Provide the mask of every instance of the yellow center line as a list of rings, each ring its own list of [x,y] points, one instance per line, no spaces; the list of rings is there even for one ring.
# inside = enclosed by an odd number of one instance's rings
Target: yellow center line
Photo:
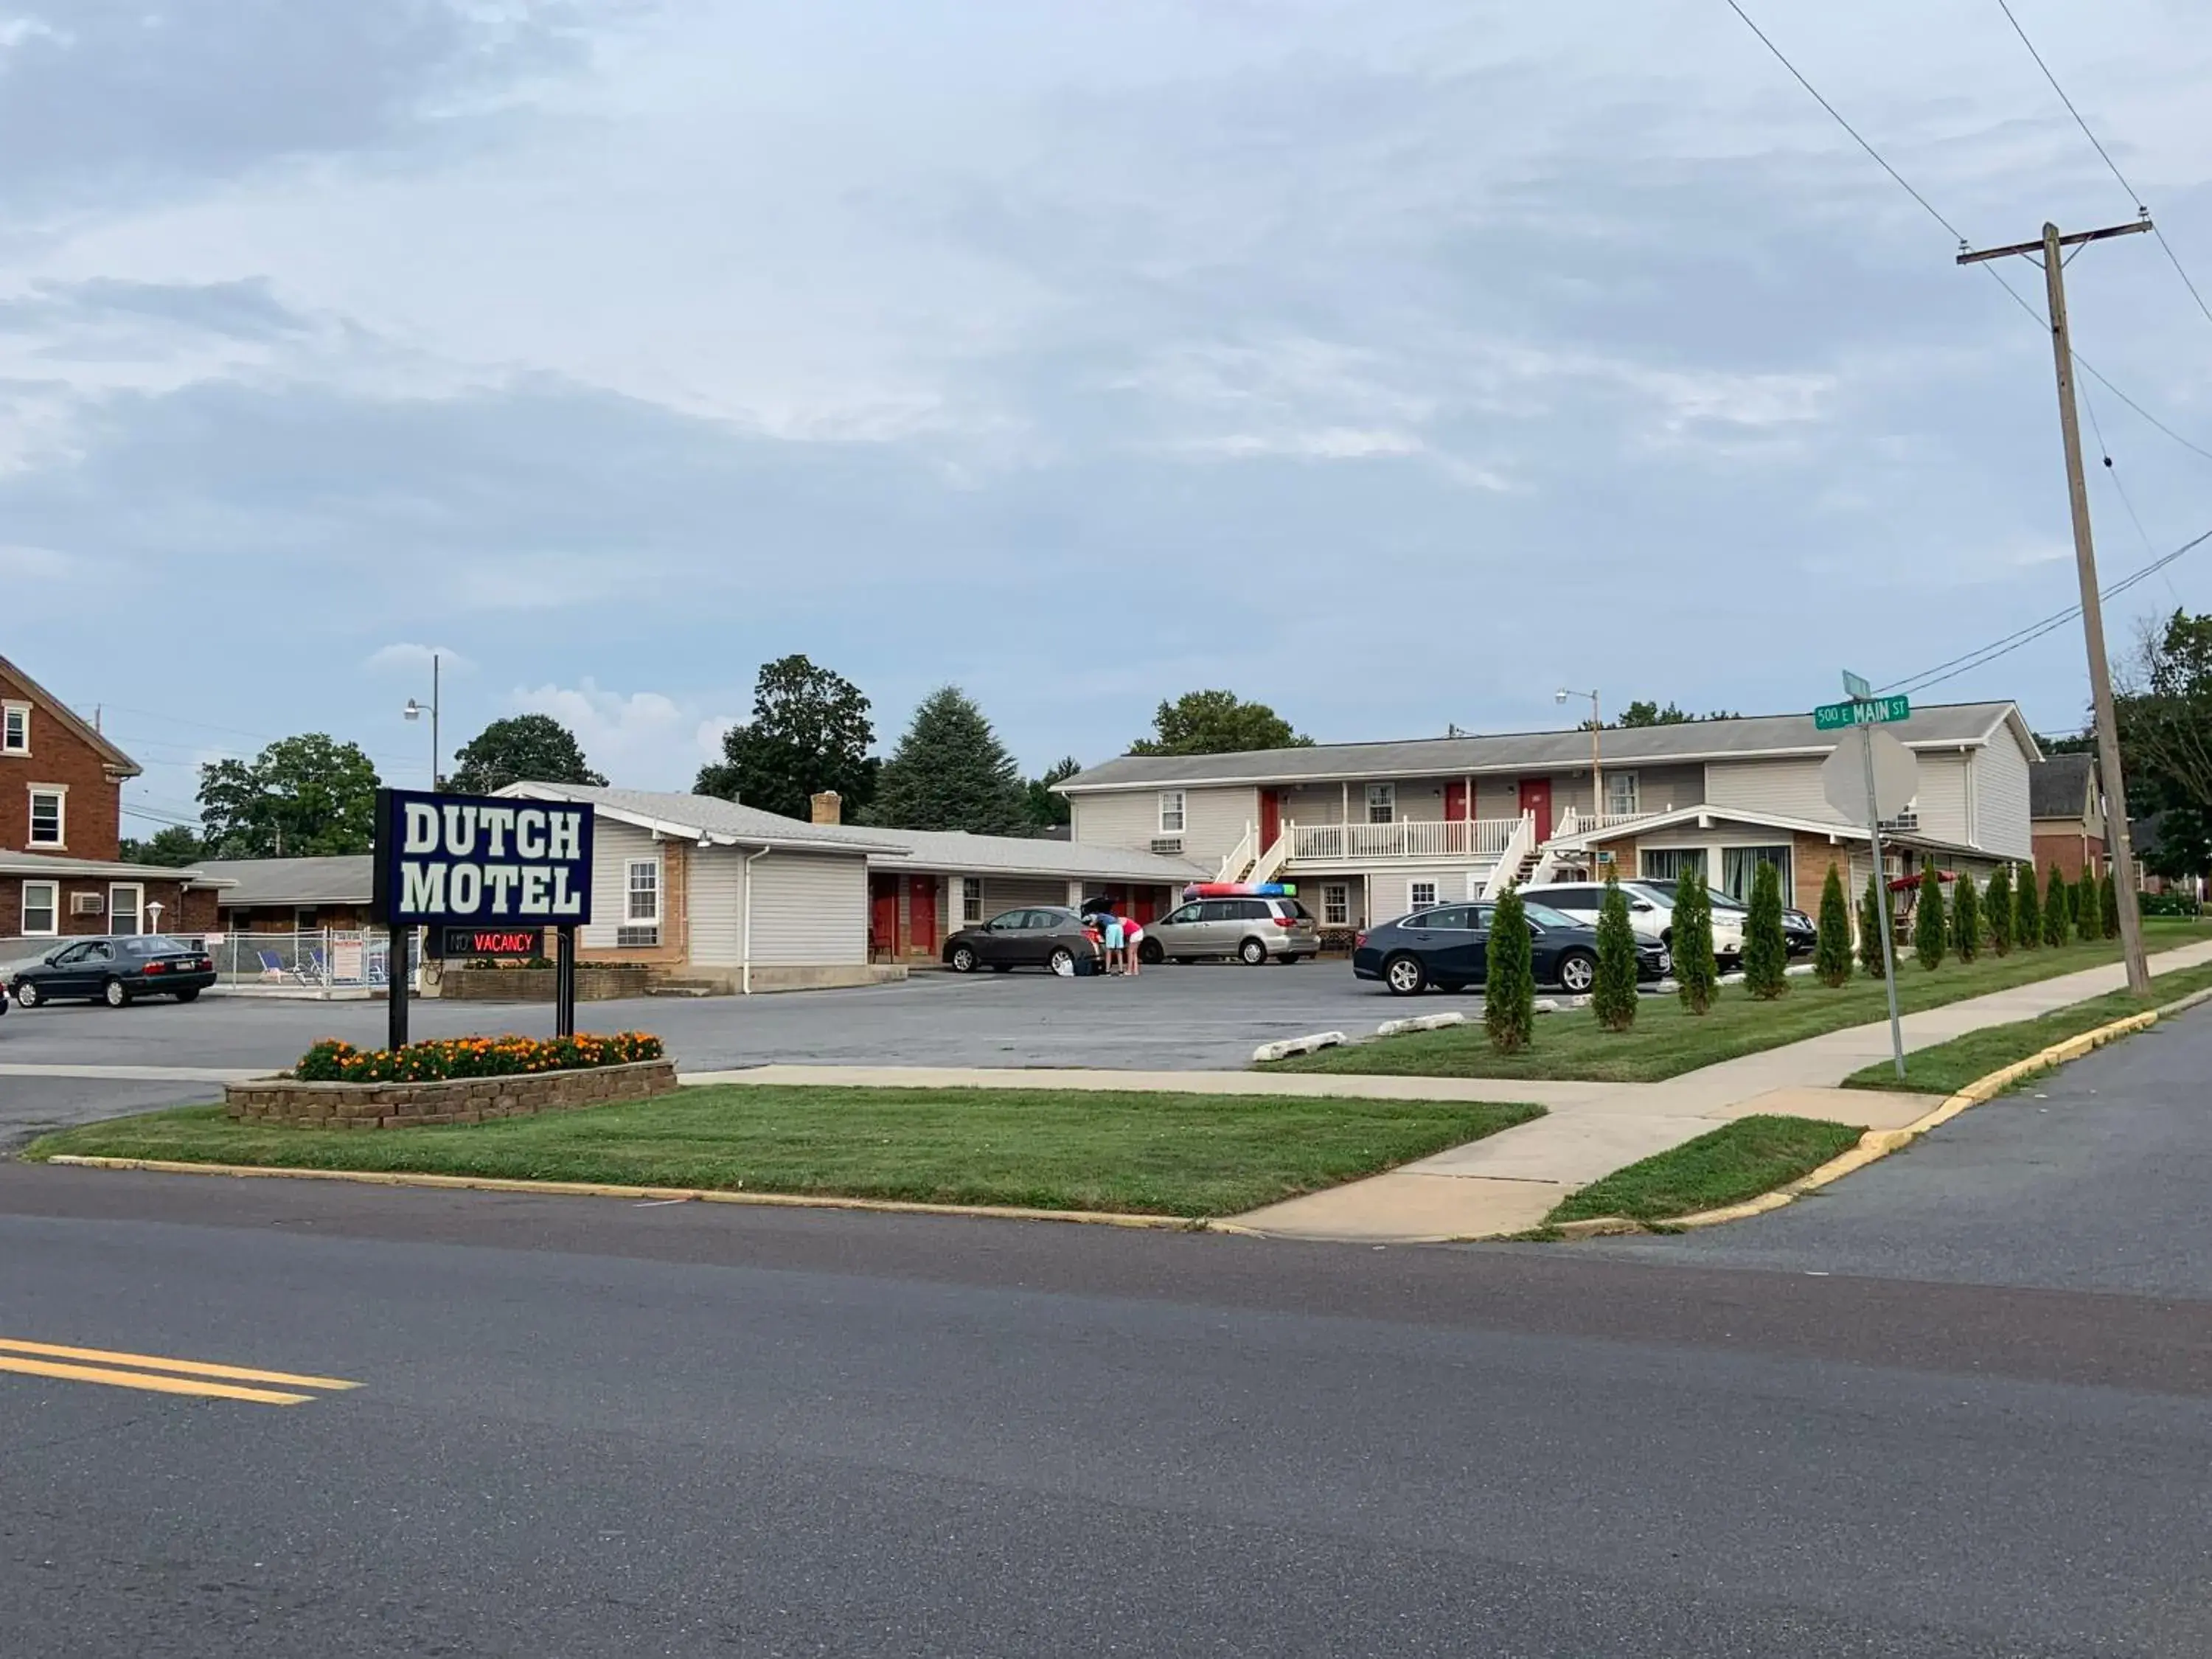
[[[34,1359],[0,1356],[0,1372],[11,1372],[164,1393],[234,1400],[277,1406],[291,1406],[313,1401],[314,1395],[249,1388],[229,1383],[57,1363]]]
[[[179,1373],[187,1376],[280,1384],[315,1389],[343,1391],[359,1387],[359,1383],[347,1380],[122,1352],[0,1338],[0,1354],[23,1354]]]

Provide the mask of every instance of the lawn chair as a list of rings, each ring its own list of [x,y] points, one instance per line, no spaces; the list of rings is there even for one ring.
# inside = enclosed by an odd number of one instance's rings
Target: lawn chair
[[[330,971],[322,947],[313,946],[307,951],[307,963],[301,970],[301,982],[326,987],[331,982]]]

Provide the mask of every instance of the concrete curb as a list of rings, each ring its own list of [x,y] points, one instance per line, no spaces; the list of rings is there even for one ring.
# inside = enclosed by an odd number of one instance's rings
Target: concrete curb
[[[1007,1206],[950,1205],[836,1196],[757,1193],[398,1172],[348,1171],[58,1154],[42,1161],[58,1166],[170,1174],[341,1182],[386,1187],[516,1193],[536,1195],[621,1198],[633,1200],[692,1201],[771,1207],[857,1210],[881,1212],[1058,1222],[1156,1231],[1232,1232],[1253,1237],[1249,1230],[1214,1224],[1208,1218]]]
[[[2115,1040],[2150,1028],[2160,1020],[2212,1000],[2212,988],[2148,1011],[2123,1018],[2050,1046],[2025,1059],[1974,1080],[1916,1121],[1898,1129],[1867,1131],[1856,1146],[1797,1180],[1742,1203],[1670,1218],[1656,1224],[1668,1231],[1720,1225],[1772,1212],[1906,1147],[1914,1140],[1976,1106],[1996,1097],[2025,1079],[2084,1056]],[[1651,1226],[1626,1218],[1610,1217],[1565,1224],[1559,1230],[1571,1238],[1654,1231]]]

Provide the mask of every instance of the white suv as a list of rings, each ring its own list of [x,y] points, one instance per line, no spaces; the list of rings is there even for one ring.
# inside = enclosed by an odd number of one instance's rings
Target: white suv
[[[1631,926],[1639,937],[1673,947],[1673,890],[1638,881],[1622,881],[1620,884],[1628,902]],[[1606,887],[1597,883],[1568,883],[1533,887],[1522,892],[1524,900],[1542,903],[1595,927]],[[1712,910],[1713,949],[1717,959],[1723,964],[1733,963],[1742,956],[1744,913],[1715,906]]]

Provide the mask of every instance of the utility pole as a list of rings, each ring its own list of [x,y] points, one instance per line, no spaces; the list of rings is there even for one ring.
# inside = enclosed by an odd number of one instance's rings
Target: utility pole
[[[2048,314],[2052,337],[2061,423],[2100,761],[2106,797],[2106,827],[2128,986],[2134,995],[2147,996],[2151,988],[2142,937],[2129,821],[2083,467],[2063,283],[2064,248],[2151,230],[2154,225],[2145,210],[2134,223],[2063,235],[2056,225],[2046,222],[2039,241],[1978,252],[1962,251],[1957,258],[1960,265],[2016,256],[2039,257],[2046,278]]]

